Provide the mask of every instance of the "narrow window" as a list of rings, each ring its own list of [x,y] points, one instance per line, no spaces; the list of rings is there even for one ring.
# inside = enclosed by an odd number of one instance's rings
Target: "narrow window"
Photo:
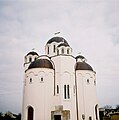
[[[57,84],[57,94],[59,94],[59,86]]]
[[[59,50],[57,50],[57,55],[59,55]]]
[[[96,120],[98,120],[98,105],[96,105],[95,108],[95,112]]]
[[[54,120],[61,120],[61,115],[54,115]]]
[[[32,62],[32,58],[30,56],[29,61],[30,62]]]
[[[94,85],[96,85],[96,80],[94,80]]]
[[[84,120],[85,118],[85,114],[82,114],[82,119]]]
[[[93,117],[89,116],[89,120],[92,120],[92,118]]]
[[[67,94],[69,96],[67,96],[69,100],[70,96],[69,85],[67,85]]]
[[[62,54],[64,54],[64,48],[62,48]]]
[[[49,55],[49,47],[48,45],[47,52]]]
[[[26,78],[24,81],[24,85],[26,86]]]
[[[67,54],[69,54],[69,49],[67,49]]]
[[[64,99],[66,99],[66,85],[64,85]]]
[[[37,60],[37,58],[34,59]]]
[[[75,93],[75,84],[73,87],[74,95]]]
[[[41,77],[41,82],[43,82],[43,77]]]
[[[33,115],[34,111],[32,107],[28,107],[28,119],[26,120],[33,120]]]
[[[44,78],[42,77],[40,77],[40,83],[44,83]]]
[[[32,83],[32,79],[31,77],[29,82]]]
[[[89,84],[89,79],[87,79],[87,83]]]
[[[54,54],[55,52],[55,46],[54,44],[53,48]]]

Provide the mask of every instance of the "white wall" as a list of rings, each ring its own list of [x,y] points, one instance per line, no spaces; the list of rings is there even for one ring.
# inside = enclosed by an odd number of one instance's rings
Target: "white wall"
[[[58,55],[60,56],[52,57],[53,62],[55,63],[56,79],[56,84],[57,82],[60,86],[60,93],[58,97],[59,97],[58,105],[59,103],[59,105],[63,105],[64,110],[70,110],[70,119],[72,120],[76,120],[76,102],[74,90],[75,80],[75,72],[74,70],[75,60],[72,56]],[[70,87],[70,99],[64,99],[64,85],[69,85]]]
[[[25,77],[26,82],[23,83],[25,83],[24,86],[24,90],[23,107],[23,113],[22,120],[27,120],[27,108],[28,106],[32,106],[33,107],[35,112],[34,116],[34,120],[50,120],[51,118],[51,110],[54,110],[54,102],[53,98],[54,88],[53,90],[54,86],[53,87],[54,83],[54,70],[45,68],[34,68],[36,69],[31,69],[27,70]],[[32,83],[29,82],[30,78],[32,78]],[[41,81],[41,77],[43,77],[43,81]]]
[[[85,116],[85,119],[88,120],[90,115],[92,118],[92,120],[96,120],[95,111],[95,105],[97,104],[96,91],[96,86],[94,82],[95,80],[95,72],[86,70],[77,70],[76,73],[77,79],[76,77],[77,83],[78,99],[79,103],[78,105],[79,111],[79,115],[80,119],[82,118],[82,114],[86,115]]]

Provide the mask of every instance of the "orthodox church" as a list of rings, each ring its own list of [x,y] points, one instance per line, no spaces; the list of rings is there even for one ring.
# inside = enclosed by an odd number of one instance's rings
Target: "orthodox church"
[[[52,38],[48,40],[45,46],[45,55],[39,55],[34,51],[29,52],[25,57],[24,64],[24,79],[23,96],[22,119],[23,120],[99,120],[98,108],[98,104],[96,96],[96,73],[92,67],[88,64],[86,59],[85,57],[81,55],[75,56],[72,55],[72,49],[69,44],[63,37],[58,37],[58,36]]]

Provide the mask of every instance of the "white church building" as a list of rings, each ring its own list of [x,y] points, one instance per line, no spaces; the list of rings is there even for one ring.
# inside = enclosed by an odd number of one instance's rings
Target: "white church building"
[[[88,64],[86,59],[83,55],[79,55],[75,57],[72,54],[72,49],[68,43],[64,38],[60,37],[57,36],[52,38],[46,43],[45,48],[45,55],[38,55],[36,52],[32,51],[28,53],[25,57],[24,68],[24,79],[23,96],[22,119],[23,120],[99,120],[98,108],[98,104],[96,96],[96,73],[92,67]]]

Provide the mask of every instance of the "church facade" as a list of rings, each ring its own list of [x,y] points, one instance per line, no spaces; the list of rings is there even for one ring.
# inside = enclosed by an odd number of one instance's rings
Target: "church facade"
[[[68,43],[64,38],[60,37],[54,37],[49,40],[48,41],[45,46],[45,55],[38,55],[36,52],[32,51],[28,53],[25,57],[24,66],[25,71],[24,74],[23,101],[22,114],[22,120],[99,120],[98,108],[98,104],[96,96],[96,73],[93,69],[87,62],[85,57],[81,55],[79,55],[75,57],[72,55],[72,49]]]

